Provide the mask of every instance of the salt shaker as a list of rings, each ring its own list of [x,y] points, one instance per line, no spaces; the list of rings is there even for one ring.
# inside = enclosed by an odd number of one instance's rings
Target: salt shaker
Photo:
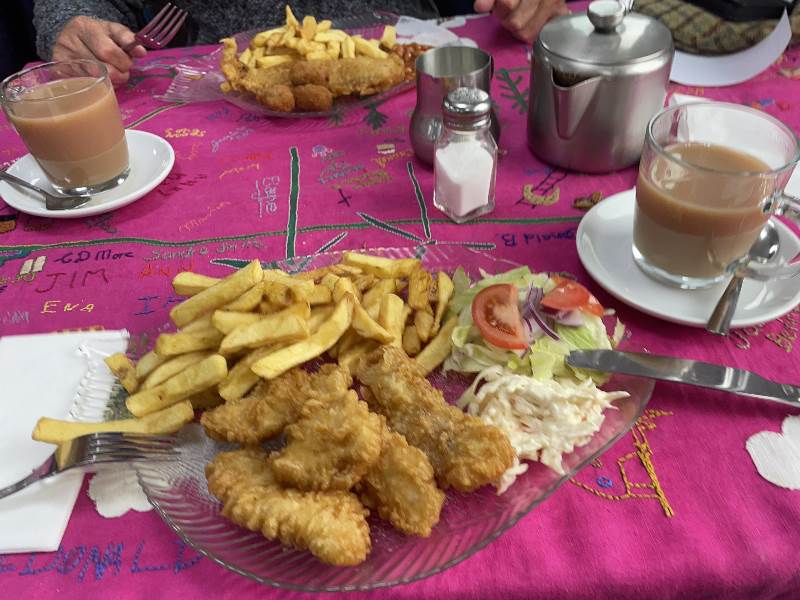
[[[495,205],[495,186],[497,155],[497,146],[490,130],[490,119],[491,103],[489,95],[481,89],[462,87],[450,92],[443,101],[443,130],[434,147],[434,205],[456,223],[462,223],[492,211]]]

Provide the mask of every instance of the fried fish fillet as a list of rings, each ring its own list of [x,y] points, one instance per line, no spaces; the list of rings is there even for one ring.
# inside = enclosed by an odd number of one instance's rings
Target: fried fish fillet
[[[302,409],[300,419],[286,428],[287,446],[274,456],[272,463],[276,477],[283,484],[303,490],[348,490],[360,480],[371,466],[377,462],[381,453],[383,424],[381,417],[369,411],[368,406],[360,400],[354,390],[332,401],[309,400]]]
[[[497,480],[512,463],[515,455],[507,436],[499,429],[463,412],[445,401],[441,393],[430,384],[419,367],[400,348],[384,346],[363,358],[357,373],[357,378],[373,392],[365,397],[371,409],[385,416],[391,429],[404,435],[408,443],[422,450],[430,461],[439,483],[443,488],[452,487],[461,491],[471,491]]]
[[[291,64],[289,75],[292,84],[296,86],[311,84],[327,87],[334,96],[355,95],[370,95],[387,89],[404,81],[404,62],[397,56],[392,54],[386,59],[379,59],[363,56],[333,60],[305,61],[297,61]]]
[[[317,112],[331,110],[333,103],[334,96],[329,89],[321,85],[311,84],[296,85],[291,90],[294,96],[295,106],[299,111],[310,112]]]
[[[297,367],[270,381],[262,381],[245,397],[227,402],[202,414],[201,423],[209,436],[217,440],[252,445],[280,434],[287,425],[297,420],[304,405],[310,399],[334,399],[345,395],[352,384],[352,379],[348,371],[335,365],[330,364],[311,374]]]
[[[406,534],[426,537],[430,535],[432,527],[438,522],[442,505],[445,497],[443,492],[437,487],[432,466],[423,452],[407,443],[406,439],[400,434],[391,431],[382,423],[383,438],[380,456],[377,462],[369,469],[356,488],[360,498],[365,506],[376,511],[381,518],[388,521],[396,528]]]
[[[276,481],[270,461],[263,450],[251,448],[219,453],[206,468],[209,491],[223,502],[222,514],[238,525],[299,549],[307,549],[323,562],[338,566],[357,565],[365,559],[371,548],[369,529],[366,519],[368,512],[353,494],[341,491],[325,492],[305,492],[285,488]]]

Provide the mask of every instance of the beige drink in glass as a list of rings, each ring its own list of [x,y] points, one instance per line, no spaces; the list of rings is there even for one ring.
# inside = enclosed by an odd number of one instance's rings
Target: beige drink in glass
[[[745,257],[772,212],[784,202],[783,189],[798,159],[797,138],[789,128],[761,111],[722,103],[698,103],[669,108],[656,115],[649,125],[637,180],[632,249],[636,263],[647,274],[661,281],[687,289],[703,288],[720,282]]]
[[[124,130],[116,98],[105,65],[89,59],[48,63],[15,74],[3,81],[1,90],[3,108],[11,123],[56,190],[65,193],[95,193],[109,189],[124,181],[129,169],[129,159]]]

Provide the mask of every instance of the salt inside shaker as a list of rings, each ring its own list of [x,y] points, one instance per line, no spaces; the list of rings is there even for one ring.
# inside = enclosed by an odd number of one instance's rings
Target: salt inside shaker
[[[495,186],[497,155],[497,146],[490,130],[490,117],[491,103],[489,95],[481,89],[462,87],[450,92],[443,101],[443,130],[434,147],[434,205],[456,223],[462,223],[492,211],[495,205]]]

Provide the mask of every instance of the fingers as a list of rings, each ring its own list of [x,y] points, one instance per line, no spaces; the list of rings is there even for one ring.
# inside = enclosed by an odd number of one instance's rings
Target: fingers
[[[502,25],[516,37],[521,40],[529,43],[535,40],[543,26],[552,18],[570,12],[562,0],[520,0],[518,6],[508,14],[506,18],[501,20]]]
[[[148,53],[142,45],[138,43],[133,32],[123,25],[116,23],[111,23],[109,26],[109,32],[111,37],[118,46],[124,50],[133,58],[143,58]]]
[[[87,27],[81,32],[80,37],[83,42],[91,51],[97,59],[105,63],[110,67],[114,67],[118,71],[122,73],[128,71],[132,65],[132,59],[117,43],[111,36],[108,25],[97,21],[93,26]]]
[[[520,8],[522,4],[536,6],[540,0],[496,0],[492,11],[493,15],[507,28],[506,22],[512,13]]]
[[[491,12],[495,4],[495,0],[475,0],[473,7],[476,13],[486,13]]]

